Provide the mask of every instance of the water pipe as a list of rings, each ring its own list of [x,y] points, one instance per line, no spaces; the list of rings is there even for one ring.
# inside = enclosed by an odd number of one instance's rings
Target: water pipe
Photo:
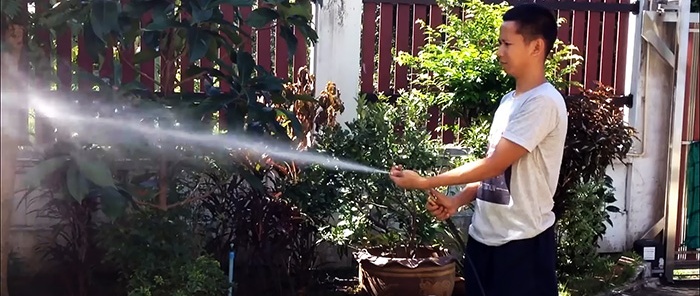
[[[233,270],[234,266],[235,252],[233,248],[233,244],[230,245],[229,260],[228,271],[229,290],[228,296],[232,296],[233,294]]]

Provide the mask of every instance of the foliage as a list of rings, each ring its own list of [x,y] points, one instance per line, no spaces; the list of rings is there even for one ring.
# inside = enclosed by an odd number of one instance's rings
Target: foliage
[[[211,131],[215,115],[221,110],[227,111],[218,120],[220,134],[249,133],[275,141],[298,141],[303,137],[299,121],[290,110],[275,108],[275,104],[292,103],[301,97],[284,91],[284,81],[276,77],[255,62],[252,55],[241,47],[251,36],[240,27],[244,23],[256,29],[277,27],[292,57],[298,42],[317,42],[317,35],[310,25],[311,4],[309,0],[295,1],[279,1],[255,8],[245,20],[240,17],[240,7],[252,7],[253,0],[191,0],[174,2],[162,0],[155,1],[137,0],[126,3],[111,0],[85,1],[64,0],[51,7],[40,7],[41,14],[35,17],[39,27],[55,29],[58,34],[70,28],[85,40],[85,47],[92,60],[102,66],[106,48],[115,48],[121,62],[158,86],[162,93],[154,93],[135,81],[121,81],[121,76],[98,78],[89,73],[81,73],[80,79],[98,87],[100,91],[94,98],[83,99],[81,105],[98,102],[109,110],[118,110],[122,112],[99,112],[101,118],[109,117],[122,125],[116,128],[117,137],[98,144],[112,147],[124,156],[135,156],[152,160],[157,169],[144,176],[144,180],[152,180],[156,185],[146,189],[149,200],[137,200],[140,204],[166,210],[182,204],[182,200],[172,200],[179,195],[169,191],[179,186],[170,182],[182,169],[172,164],[195,163],[195,167],[207,166],[208,162],[198,155],[215,158],[213,151],[181,138],[173,140],[155,136],[155,132],[136,135],[125,127],[141,124],[147,129],[174,130],[178,132]],[[195,79],[200,79],[208,83],[207,93],[175,93],[176,88]],[[139,64],[159,59],[161,74],[160,83],[139,70]],[[140,49],[131,62],[123,58],[128,51],[133,50],[138,36]],[[200,67],[196,65],[203,58],[211,60],[216,67]],[[224,19],[223,8],[234,10],[235,20]],[[144,14],[152,14],[152,21],[139,26],[139,22]],[[64,134],[73,134],[76,126],[62,126]],[[89,144],[97,141],[94,135],[81,140]],[[305,37],[301,41],[293,34],[295,28]],[[186,74],[173,70],[186,65]],[[82,115],[93,118],[93,111],[84,111]],[[226,86],[226,91],[211,85]],[[220,58],[219,51],[227,53]],[[38,70],[38,62],[32,66]]]
[[[283,93],[284,97],[295,97],[300,99],[292,102],[288,101],[282,104],[275,104],[276,108],[293,110],[294,114],[301,124],[301,132],[302,136],[298,148],[303,150],[313,145],[313,140],[316,133],[320,132],[323,127],[335,125],[338,114],[344,112],[344,105],[340,97],[340,93],[334,82],[329,81],[319,95],[317,99],[312,98],[315,92],[315,76],[309,72],[308,67],[300,67],[296,75],[294,81],[285,84]],[[294,131],[290,129],[290,137]]]
[[[117,186],[112,176],[111,170],[107,164],[110,160],[103,150],[93,146],[85,146],[79,147],[76,143],[60,141],[46,150],[40,162],[25,175],[25,182],[29,187],[27,195],[38,189],[49,192],[53,197],[53,194],[60,194],[80,204],[87,198],[91,196],[99,198],[99,209],[108,216],[112,216],[124,210],[127,205],[127,201],[124,197],[124,191]],[[89,203],[93,203],[97,200],[88,200]]]
[[[275,177],[275,168],[268,165],[260,165],[252,170],[256,183],[247,183],[245,179],[234,175],[213,194],[203,200],[202,222],[208,231],[215,236],[207,242],[207,249],[214,254],[220,262],[226,262],[229,250],[234,250],[236,254],[235,272],[238,284],[237,290],[244,295],[265,294],[285,295],[293,294],[295,282],[288,280],[296,270],[290,269],[290,262],[296,258],[294,252],[302,251],[303,245],[298,245],[312,229],[300,211],[280,195],[284,181]]]
[[[576,206],[569,209],[560,216],[557,222],[558,256],[558,274],[560,278],[565,280],[572,276],[590,273],[601,259],[597,254],[598,240],[602,238],[606,231],[606,223],[612,225],[609,212],[619,212],[619,209],[611,204],[616,201],[612,181],[608,175],[601,180],[590,180],[592,182],[580,183],[567,194],[567,199]]]
[[[296,294],[308,289],[312,282],[312,268],[317,267],[317,247],[320,242],[318,235],[319,229],[339,206],[338,189],[331,185],[339,183],[335,174],[327,174],[316,167],[276,161],[271,157],[249,157],[232,165],[221,165],[222,170],[209,175],[211,184],[204,184],[215,188],[214,192],[202,199],[202,214],[199,220],[212,236],[207,242],[206,249],[222,263],[227,260],[229,250],[233,249],[236,253],[236,277],[238,281],[237,291],[244,294],[270,294],[279,295]],[[337,110],[342,110],[342,102],[334,84],[330,83],[317,100],[299,101],[292,106],[280,106],[280,108],[290,108],[301,121],[308,139],[313,140],[317,130],[336,125]],[[286,84],[286,95],[313,95],[313,77],[301,69],[295,83]],[[297,149],[312,149],[312,141],[304,142]],[[250,172],[245,175],[236,175],[241,171]]]
[[[416,97],[419,93],[405,93],[393,104],[381,97],[377,103],[367,103],[364,98],[359,99],[357,108],[358,118],[348,124],[348,129],[335,128],[327,130],[325,135],[318,140],[318,151],[360,163],[371,167],[388,169],[392,164],[399,164],[423,174],[433,174],[447,163],[436,141],[430,139],[430,135],[426,128],[428,100]],[[338,210],[338,218],[324,230],[324,238],[338,244],[355,248],[374,246],[394,247],[400,245],[418,246],[434,244],[440,230],[439,225],[424,209],[427,197],[424,192],[397,188],[386,175],[344,171],[340,173],[340,206]]]
[[[86,296],[96,292],[92,278],[93,273],[99,264],[100,253],[95,244],[97,230],[94,215],[98,208],[97,196],[88,196],[80,202],[67,198],[51,198],[52,192],[48,190],[45,194],[41,194],[28,200],[29,204],[36,202],[40,199],[50,197],[47,203],[37,214],[37,218],[51,219],[58,221],[51,226],[51,235],[37,245],[36,249],[44,261],[55,264],[61,271],[57,272],[64,284],[63,295]]]
[[[611,291],[614,288],[618,288],[628,284],[635,279],[639,272],[638,268],[643,262],[642,258],[637,254],[633,252],[625,252],[621,254],[599,256],[595,263],[589,271],[580,275],[570,277],[561,281],[564,285],[560,284],[560,296],[574,296],[597,295]]]
[[[597,88],[585,91],[580,95],[574,95],[566,97],[566,102],[568,113],[568,127],[558,187],[554,197],[555,205],[554,212],[559,217],[568,210],[579,205],[569,197],[569,192],[580,183],[594,182],[604,177],[605,171],[616,159],[622,161],[630,150],[634,139],[634,129],[624,122],[624,112],[622,107],[616,105],[614,101],[614,90],[610,87],[599,84]]]
[[[499,31],[503,15],[510,7],[507,3],[499,4],[486,4],[479,0],[467,1],[439,1],[443,10],[448,11],[463,10],[462,15],[449,14],[445,24],[432,28],[421,21],[421,26],[427,35],[426,44],[416,56],[401,51],[397,57],[398,62],[411,68],[415,76],[412,82],[412,87],[437,96],[437,103],[447,112],[457,116],[469,118],[492,113],[498,105],[502,96],[515,87],[513,79],[505,74],[500,65],[496,53],[498,47]],[[551,58],[546,61],[546,77],[558,87],[569,86],[568,75],[574,72],[582,60],[576,53],[576,48],[557,40]]]
[[[118,268],[123,280],[128,285],[129,295],[147,295],[151,296],[168,295],[222,295],[228,287],[225,275],[217,262],[203,252],[201,244],[203,235],[200,229],[190,223],[191,212],[183,210],[162,211],[151,209],[142,209],[122,217],[114,224],[106,224],[100,233],[99,243],[106,251],[106,260]]]
[[[691,12],[695,12],[696,13],[700,12],[700,1],[698,0],[691,0]]]

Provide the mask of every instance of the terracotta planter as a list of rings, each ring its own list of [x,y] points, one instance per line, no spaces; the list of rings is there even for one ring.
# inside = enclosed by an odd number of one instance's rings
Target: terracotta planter
[[[467,295],[466,291],[466,287],[465,280],[463,277],[457,277],[455,280],[455,285],[453,291],[452,296],[463,296]]]
[[[407,248],[398,248],[389,252],[384,248],[373,248],[354,253],[356,259],[359,263],[359,281],[362,288],[366,293],[373,296],[412,295],[420,296],[424,295],[445,296],[451,296],[455,285],[456,259],[449,255],[443,250],[438,250],[428,247],[419,247],[413,256],[408,256]]]

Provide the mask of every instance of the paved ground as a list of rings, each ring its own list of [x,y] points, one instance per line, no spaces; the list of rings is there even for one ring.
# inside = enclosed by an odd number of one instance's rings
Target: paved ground
[[[685,282],[680,284],[670,285],[661,285],[654,288],[648,287],[634,292],[622,294],[629,296],[700,296],[700,281],[693,281],[691,282]]]

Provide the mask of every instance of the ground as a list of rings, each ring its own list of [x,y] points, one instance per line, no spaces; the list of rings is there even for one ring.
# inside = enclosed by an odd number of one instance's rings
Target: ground
[[[687,282],[684,282],[672,285],[663,285],[656,287],[650,287],[644,288],[634,292],[628,293],[623,293],[620,295],[631,296],[700,296],[700,281],[691,281]]]

